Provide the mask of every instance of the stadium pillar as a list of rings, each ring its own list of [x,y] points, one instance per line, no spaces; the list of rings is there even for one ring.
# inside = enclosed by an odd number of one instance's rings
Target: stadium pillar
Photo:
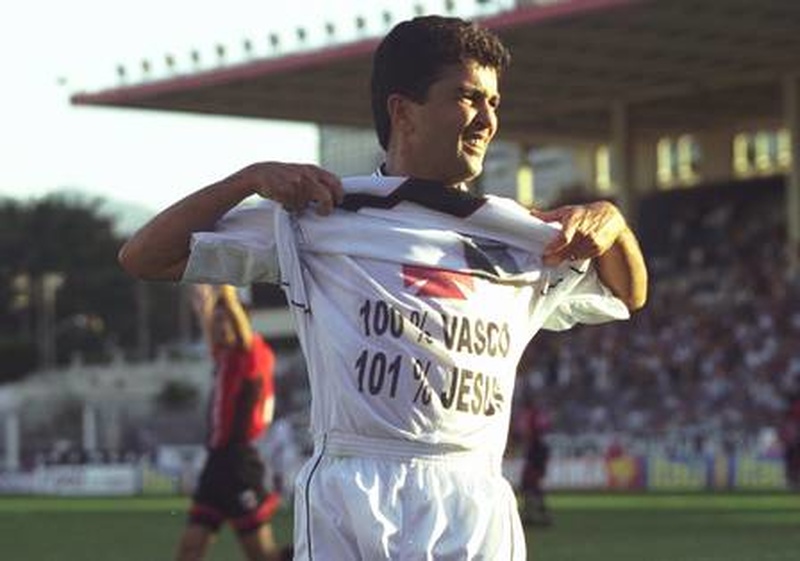
[[[46,370],[56,366],[56,339],[57,335],[56,314],[56,306],[57,294],[64,281],[63,274],[55,272],[45,272],[36,278],[35,293],[37,312],[36,328],[39,359],[39,368]]]
[[[95,408],[92,403],[86,401],[83,405],[82,440],[83,450],[89,452],[96,451],[98,447],[97,428],[97,413]]]
[[[3,434],[5,455],[2,464],[0,464],[0,471],[17,471],[20,467],[20,450],[21,446],[20,433],[20,409],[23,397],[18,389],[6,388],[0,387],[0,417],[3,421]]]
[[[628,118],[628,106],[619,100],[611,106],[610,155],[611,181],[615,191],[618,205],[628,220],[634,220],[633,211],[633,202],[634,190],[631,184],[630,161],[630,130]]]
[[[5,414],[4,432],[5,446],[5,460],[3,466],[4,470],[12,472],[20,469],[20,438],[19,415],[18,411],[14,410],[8,410]]]
[[[783,94],[784,118],[789,131],[791,146],[791,161],[786,184],[787,216],[787,229],[789,249],[789,264],[792,275],[800,274],[800,75],[793,74],[785,77],[783,84]]]
[[[178,320],[179,340],[182,345],[189,345],[192,340],[192,334],[191,327],[192,321],[191,296],[190,287],[183,285],[179,285],[178,310]]]
[[[139,281],[135,286],[136,315],[137,323],[137,350],[140,360],[149,360],[151,351],[150,315],[150,298],[148,286],[145,282]]]

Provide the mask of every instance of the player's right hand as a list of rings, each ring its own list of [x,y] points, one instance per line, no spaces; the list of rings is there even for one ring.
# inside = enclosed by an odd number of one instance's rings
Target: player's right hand
[[[343,201],[344,193],[340,179],[335,175],[315,165],[274,162],[260,162],[249,166],[242,170],[258,195],[279,202],[286,210],[298,212],[310,206],[320,215],[330,214],[335,206]]]

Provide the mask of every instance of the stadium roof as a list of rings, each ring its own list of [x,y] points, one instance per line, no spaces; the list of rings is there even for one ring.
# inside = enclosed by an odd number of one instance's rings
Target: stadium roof
[[[800,0],[572,0],[540,6],[524,6],[484,18],[482,23],[498,32],[513,52],[513,65],[503,84],[502,136],[532,143],[553,140],[604,140],[609,134],[612,107],[621,104],[628,108],[628,118],[633,130],[694,130],[783,120],[782,82],[800,74]],[[142,108],[371,127],[368,93],[370,57],[379,39],[373,38],[311,50],[249,61],[196,72],[73,95],[73,104]]]

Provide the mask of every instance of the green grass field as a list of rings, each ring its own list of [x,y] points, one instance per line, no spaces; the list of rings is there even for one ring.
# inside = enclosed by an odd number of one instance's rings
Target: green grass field
[[[800,557],[800,496],[787,494],[727,494],[643,495],[557,494],[549,498],[555,517],[554,527],[528,530],[529,558],[538,561],[797,561]],[[11,561],[154,561],[170,559],[183,522],[187,500],[178,498],[155,498],[91,499],[0,497],[0,559]],[[233,536],[225,530],[208,561],[233,561],[241,559]],[[291,539],[291,513],[284,509],[273,521],[278,540],[285,543]]]

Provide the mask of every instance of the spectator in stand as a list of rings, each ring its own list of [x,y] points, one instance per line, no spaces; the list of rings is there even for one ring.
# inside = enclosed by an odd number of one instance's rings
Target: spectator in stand
[[[759,194],[755,192],[736,208],[724,231],[715,233],[733,241],[734,252],[702,249],[712,260],[680,271],[670,269],[668,255],[681,255],[689,250],[671,245],[665,255],[648,252],[649,263],[660,263],[654,270],[648,307],[627,322],[610,323],[590,330],[579,328],[570,332],[568,346],[563,334],[543,333],[537,336],[532,352],[526,354],[520,369],[529,386],[536,387],[537,396],[555,405],[559,434],[583,435],[590,424],[591,407],[599,400],[608,411],[609,425],[596,432],[608,434],[619,431],[635,437],[664,439],[665,435],[688,444],[693,434],[702,433],[713,447],[735,440],[743,453],[764,427],[777,427],[785,410],[785,395],[788,382],[800,373],[800,278],[787,269],[783,207],[760,204]],[[670,223],[685,222],[680,229],[692,233],[692,222],[716,223],[697,208],[697,217],[668,215]],[[612,389],[614,398],[598,393],[604,385]],[[717,204],[711,204],[706,212],[713,214]],[[609,364],[597,364],[597,356]],[[605,371],[610,378],[600,383]],[[693,245],[701,242],[687,237]],[[586,391],[587,382],[595,386]]]
[[[779,434],[783,449],[786,482],[789,489],[795,491],[800,491],[800,387],[789,395],[787,408],[779,429]]]
[[[253,442],[263,434],[271,421],[274,408],[274,390],[273,383],[274,355],[271,348],[258,333],[253,332],[249,319],[233,286],[225,285],[215,289],[207,285],[199,285],[195,287],[193,304],[214,361],[215,375],[209,411],[208,455],[193,497],[187,524],[180,539],[176,557],[177,561],[199,561],[203,559],[223,523],[227,520],[234,529],[248,561],[281,561],[291,559],[291,548],[280,550],[274,538],[269,522],[280,502],[280,494],[266,490],[264,483],[264,464]]]
[[[531,398],[520,413],[520,426],[525,444],[525,460],[523,468],[521,482],[522,506],[522,522],[527,525],[548,526],[552,524],[552,517],[547,506],[543,484],[546,475],[550,454],[550,448],[544,437],[551,426],[551,418],[544,409]]]

